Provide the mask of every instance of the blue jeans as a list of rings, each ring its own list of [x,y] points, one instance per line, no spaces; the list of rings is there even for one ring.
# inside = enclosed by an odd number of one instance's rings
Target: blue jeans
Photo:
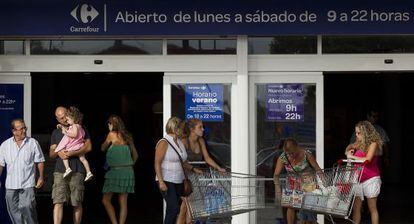
[[[8,214],[5,198],[5,184],[6,170],[5,168],[2,175],[0,175],[0,181],[2,185],[0,187],[0,223],[3,224],[11,224],[11,221]]]
[[[164,222],[164,224],[175,224],[178,215],[180,210],[181,200],[181,196],[183,188],[183,184],[177,184],[169,182],[165,182],[168,188],[166,192],[161,191],[161,193],[163,197],[166,202],[166,212]]]

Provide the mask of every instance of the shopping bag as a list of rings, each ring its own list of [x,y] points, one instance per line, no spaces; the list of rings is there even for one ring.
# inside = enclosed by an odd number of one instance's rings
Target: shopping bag
[[[301,175],[301,187],[302,191],[306,192],[310,192],[314,191],[317,187],[316,181],[316,177],[315,174],[309,173],[305,173]]]
[[[229,205],[229,200],[227,200],[226,195],[223,189],[222,188],[216,187],[216,188],[215,192],[214,197],[216,201],[216,203],[215,203],[218,208],[219,211],[222,212],[223,212],[229,209],[230,203]]]
[[[213,183],[209,183],[206,188],[206,190],[204,194],[204,200],[205,212],[209,215],[218,213],[218,208],[214,194],[215,194],[216,187]]]
[[[281,201],[282,202],[280,202],[283,207],[291,207],[292,205],[292,197],[293,191],[292,189],[284,188],[282,190]]]
[[[292,207],[297,208],[301,208],[302,206],[303,198],[304,196],[304,192],[301,190],[295,190],[297,189],[293,190],[292,197]]]

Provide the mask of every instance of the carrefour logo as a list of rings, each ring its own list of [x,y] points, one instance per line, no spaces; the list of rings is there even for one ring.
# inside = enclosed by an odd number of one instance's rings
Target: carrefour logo
[[[73,33],[96,33],[100,32],[100,28],[98,24],[92,25],[91,23],[98,17],[99,13],[91,4],[78,4],[70,13],[73,18],[78,22],[78,25],[73,25],[69,27],[70,32]],[[106,32],[106,27],[104,27],[104,31]],[[105,18],[105,12],[103,17]],[[106,7],[104,4],[104,8]]]
[[[206,85],[203,85],[199,86],[201,85],[197,85],[195,86],[188,86],[187,88],[191,90],[201,90],[199,89],[203,90],[206,90],[207,89]]]
[[[71,11],[71,15],[77,22],[81,22],[85,24],[87,23],[91,23],[97,16],[98,18],[99,13],[92,5],[88,4],[81,4],[83,5],[78,5]]]

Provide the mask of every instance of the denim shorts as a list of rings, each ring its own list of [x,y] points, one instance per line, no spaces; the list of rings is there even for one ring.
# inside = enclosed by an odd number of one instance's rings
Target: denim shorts
[[[301,209],[298,213],[298,219],[301,221],[310,221],[315,222],[317,221],[317,217],[316,213],[308,211],[302,210]]]

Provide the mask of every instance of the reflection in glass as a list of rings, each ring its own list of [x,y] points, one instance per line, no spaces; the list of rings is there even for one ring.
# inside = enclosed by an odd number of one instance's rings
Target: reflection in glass
[[[354,54],[363,53],[414,53],[414,36],[403,35],[405,36],[322,36],[322,51],[324,54],[337,53],[356,53]]]
[[[36,55],[118,55],[122,54],[145,55],[162,55],[162,40],[31,40],[31,54]]]
[[[248,53],[251,54],[317,54],[317,36],[276,36],[274,37],[250,37],[248,41]]]
[[[0,41],[0,55],[23,55],[25,51],[24,50],[24,41],[2,40],[4,41]]]
[[[231,114],[230,107],[231,109],[230,92],[231,84],[224,84],[223,101],[223,106],[224,120],[221,122],[210,122],[204,121],[204,138],[207,144],[207,148],[209,152],[212,157],[217,163],[223,167],[231,168],[231,143],[230,139],[231,135]],[[171,87],[171,99],[172,105],[171,112],[172,116],[176,116],[182,119],[186,118],[185,117],[185,84],[173,84]]]
[[[203,40],[200,39],[196,40],[185,39],[187,40],[168,40],[167,45],[167,54],[236,54],[236,48],[237,44],[236,40],[219,39]]]

